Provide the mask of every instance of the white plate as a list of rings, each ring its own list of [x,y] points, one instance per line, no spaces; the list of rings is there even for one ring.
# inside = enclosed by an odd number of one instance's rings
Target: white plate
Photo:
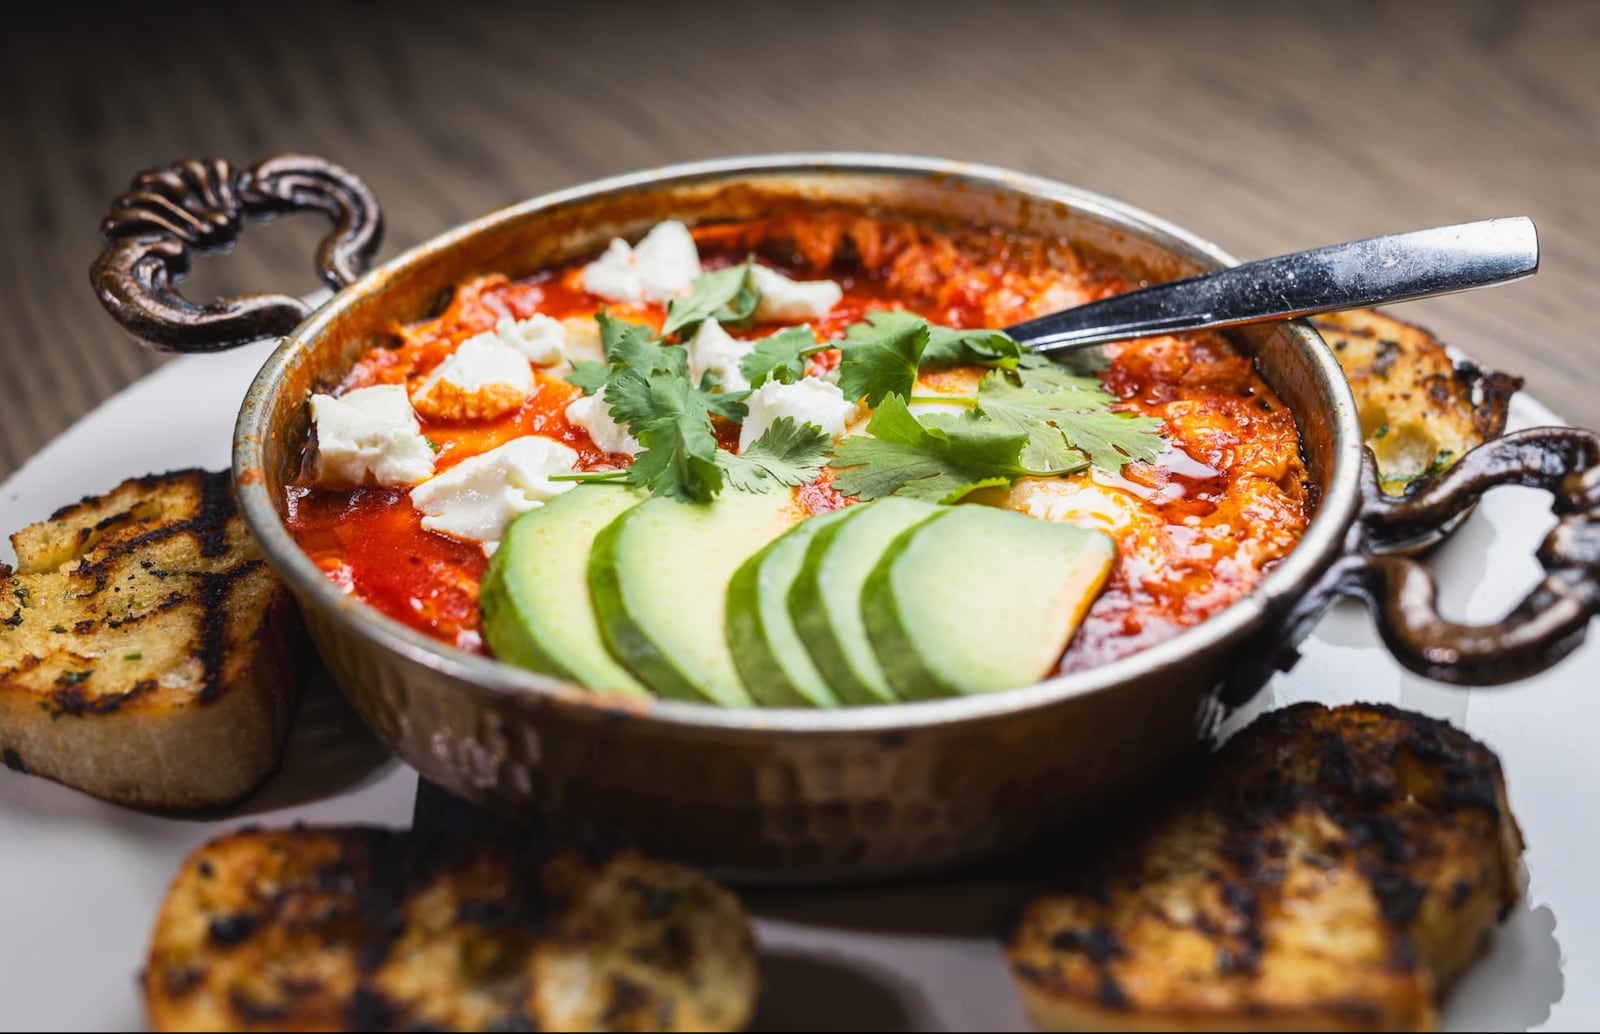
[[[138,1029],[142,1021],[135,982],[155,907],[184,853],[228,826],[305,821],[410,825],[417,792],[416,775],[385,754],[321,677],[298,717],[283,770],[241,814],[217,821],[158,818],[105,804],[39,779],[0,769],[0,1026],[9,1030]],[[1302,700],[1387,702],[1447,718],[1495,748],[1505,764],[1514,807],[1527,839],[1527,892],[1485,959],[1446,1003],[1448,1029],[1593,1029],[1600,1020],[1600,983],[1564,979],[1600,964],[1600,895],[1589,881],[1600,840],[1600,701],[1600,646],[1592,641],[1550,673],[1512,687],[1465,692],[1406,674],[1388,658],[1361,609],[1341,605],[1323,619],[1294,671],[1275,679],[1250,712]],[[768,1029],[1025,1029],[995,938],[1026,888],[1020,881],[940,881],[892,889],[748,895],[757,918],[767,987],[757,1026]],[[175,360],[110,400],[40,452],[0,488],[0,529],[14,530],[83,495],[102,492],[129,475],[193,465],[225,467],[237,403],[270,347],[261,343],[232,353]],[[1532,551],[1552,522],[1543,493],[1506,488],[1490,496],[1431,563],[1441,580],[1447,613],[1476,621],[1496,617],[1539,577]],[[1512,406],[1513,427],[1558,422],[1542,405],[1520,396]]]

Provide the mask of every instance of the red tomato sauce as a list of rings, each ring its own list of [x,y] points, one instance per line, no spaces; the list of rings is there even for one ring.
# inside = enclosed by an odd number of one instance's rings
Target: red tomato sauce
[[[1110,577],[1062,659],[1063,670],[1081,669],[1127,655],[1203,620],[1243,595],[1295,544],[1307,523],[1311,493],[1292,416],[1241,354],[1216,335],[1188,335],[1109,346],[1105,384],[1126,409],[1162,419],[1172,449],[1155,464],[1128,464],[1119,475],[1098,470],[1070,479],[1121,501],[1137,519],[1112,531],[1120,549]],[[766,220],[698,227],[693,231],[705,266],[714,270],[757,252],[764,262],[793,277],[835,279],[845,297],[815,328],[819,341],[834,338],[873,309],[902,308],[954,327],[995,327],[1136,287],[1120,275],[1092,264],[1063,243],[990,232],[943,233],[916,224],[806,208]],[[425,530],[404,489],[329,490],[312,485],[309,463],[288,493],[289,527],[300,545],[332,579],[393,618],[463,649],[481,651],[476,594],[487,563],[479,546]],[[616,305],[582,291],[580,261],[519,281],[492,275],[463,284],[440,316],[392,329],[392,341],[364,352],[334,393],[383,382],[416,384],[468,337],[493,328],[501,317],[589,318],[604,306],[614,317],[661,326],[665,305]],[[553,436],[578,451],[583,470],[627,466],[628,456],[604,454],[563,412],[581,393],[561,378],[539,373],[537,392],[523,407],[496,420],[456,423],[418,418],[437,451],[438,471],[525,434]],[[826,468],[818,480],[797,490],[797,499],[814,514],[848,505]],[[985,500],[1026,510],[1027,482]],[[729,330],[740,338],[765,336],[779,324]],[[834,350],[812,358],[813,374],[838,362]],[[717,427],[724,448],[737,442],[737,427]]]

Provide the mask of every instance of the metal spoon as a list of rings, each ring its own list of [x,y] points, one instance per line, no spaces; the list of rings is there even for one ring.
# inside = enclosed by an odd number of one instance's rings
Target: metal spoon
[[[1525,217],[1510,217],[1382,236],[1270,258],[1137,290],[1015,324],[1005,329],[1019,341],[1045,353],[1127,339],[1290,318],[1444,294],[1519,280],[1537,272],[1539,262],[1537,236],[1533,222]]]

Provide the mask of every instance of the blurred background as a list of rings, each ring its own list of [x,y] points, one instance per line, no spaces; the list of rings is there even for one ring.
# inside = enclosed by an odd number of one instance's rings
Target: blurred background
[[[1590,317],[1600,285],[1600,3],[1446,0],[1394,2],[878,3],[795,2],[343,5],[279,3],[127,5],[9,13],[0,49],[0,478],[87,409],[163,361],[122,335],[96,303],[86,279],[108,203],[140,169],[186,157],[219,156],[243,165],[286,149],[324,155],[365,177],[385,208],[384,259],[464,219],[532,195],[614,173],[696,158],[789,150],[853,149],[914,153],[996,163],[1111,194],[1185,226],[1245,259],[1391,231],[1511,214],[1532,215],[1542,231],[1543,271],[1531,282],[1397,309],[1483,362],[1527,377],[1529,390],[1573,422],[1600,425],[1600,353]],[[185,291],[196,299],[243,290],[313,291],[310,255],[325,226],[312,216],[253,229],[233,255],[201,262]]]

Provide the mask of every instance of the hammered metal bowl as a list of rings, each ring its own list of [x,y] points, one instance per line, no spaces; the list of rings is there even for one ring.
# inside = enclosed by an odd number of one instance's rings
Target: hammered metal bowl
[[[1407,587],[1428,577],[1411,560],[1382,555],[1387,543],[1435,529],[1493,482],[1556,483],[1587,469],[1588,488],[1570,490],[1571,527],[1589,533],[1600,496],[1600,444],[1588,437],[1541,440],[1544,460],[1510,450],[1458,466],[1468,474],[1401,503],[1379,499],[1366,482],[1356,408],[1332,353],[1300,322],[1243,329],[1231,335],[1296,415],[1318,503],[1300,545],[1249,594],[1211,619],[1156,646],[1105,666],[986,696],[843,710],[723,709],[678,702],[617,699],[452,649],[386,617],[340,590],[299,549],[284,526],[285,494],[308,430],[307,397],[328,386],[393,323],[429,317],[458,281],[488,272],[527,275],[673,217],[688,221],[759,216],[800,200],[932,221],[1055,236],[1141,280],[1162,281],[1234,262],[1218,247],[1132,207],[1057,182],[964,163],[872,155],[818,154],[703,162],[612,179],[527,201],[460,226],[365,275],[359,269],[377,243],[376,202],[350,174],[317,159],[286,155],[242,171],[218,162],[184,164],[145,175],[116,206],[95,283],[111,312],[142,337],[185,350],[216,348],[269,331],[286,335],[257,377],[240,411],[233,458],[241,507],[270,560],[300,600],[316,645],[344,692],[386,743],[427,778],[476,803],[511,816],[537,815],[557,833],[621,835],[647,849],[747,881],[802,883],[865,880],[944,868],[1016,846],[1136,787],[1212,728],[1225,703],[1249,697],[1339,590],[1372,597],[1399,659],[1418,670],[1464,682],[1529,673],[1570,649],[1600,597],[1539,609],[1540,621],[1473,630],[1475,647]],[[172,290],[193,251],[226,246],[246,219],[307,206],[329,211],[339,225],[321,255],[325,278],[341,290],[309,316],[282,297],[191,306]],[[1592,587],[1600,573],[1564,552],[1546,564]],[[1518,658],[1493,676],[1491,659]]]

